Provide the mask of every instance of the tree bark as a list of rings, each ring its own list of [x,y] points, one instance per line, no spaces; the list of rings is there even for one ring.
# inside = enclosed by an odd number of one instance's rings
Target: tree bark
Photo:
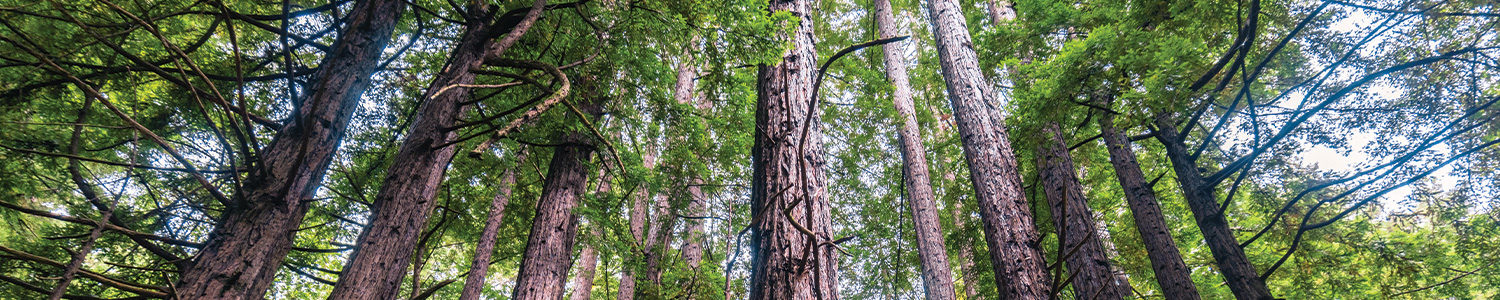
[[[992,26],[998,26],[1006,24],[1010,22],[1016,18],[1016,13],[1009,1],[1005,0],[987,0],[986,3],[989,13],[989,15]]]
[[[1038,235],[1024,195],[1014,153],[1008,141],[1008,134],[1001,124],[996,124],[1000,111],[988,107],[994,94],[989,82],[983,78],[963,14],[957,0],[927,0],[928,8],[942,69],[978,202],[990,255],[1002,299],[1047,299],[1051,293]]]
[[[245,179],[241,194],[227,203],[219,223],[210,234],[192,267],[184,271],[176,286],[177,296],[184,299],[231,299],[258,300],[263,298],[291,246],[295,234],[321,181],[365,90],[403,10],[404,2],[395,0],[357,1],[350,11],[347,23],[334,45],[305,89],[312,92],[298,102],[289,123],[280,130],[270,144],[260,152],[258,165],[253,167]]]
[[[681,248],[683,259],[694,272],[699,270],[703,255],[702,241],[704,237],[703,217],[708,214],[706,198],[701,187],[704,181],[701,177],[696,176],[689,180],[690,184],[686,186],[687,208],[681,214],[692,217],[684,220],[685,234]],[[685,53],[682,61],[677,65],[676,81],[674,88],[674,98],[678,104],[692,104],[697,98],[694,93],[695,87],[694,79],[698,73],[697,69],[690,53]],[[696,104],[700,111],[707,112],[706,99]]]
[[[620,280],[620,285],[616,296],[618,300],[633,300],[636,293],[636,283],[635,274],[640,263],[639,259],[644,256],[637,253],[642,253],[645,242],[646,226],[648,215],[648,202],[645,196],[636,195],[632,204],[629,222],[629,228],[633,242],[631,249],[636,250],[629,253],[630,257],[622,257],[625,262]]]
[[[915,113],[906,67],[906,61],[902,56],[904,52],[901,42],[883,45],[885,73],[894,86],[892,97],[893,104],[900,118],[899,146],[903,161],[903,181],[914,226],[919,257],[922,269],[923,289],[928,300],[954,300],[956,296],[947,254],[944,244],[940,218],[933,194],[925,152]],[[890,0],[874,0],[874,19],[881,38],[890,38],[898,35]]]
[[[1044,129],[1047,141],[1039,146],[1037,154],[1038,164],[1045,195],[1051,206],[1052,219],[1063,241],[1059,251],[1065,254],[1066,265],[1074,292],[1074,299],[1123,299],[1130,295],[1129,287],[1120,285],[1114,274],[1102,241],[1106,237],[1099,234],[1095,220],[1075,171],[1073,162],[1066,142],[1057,123],[1051,121]]]
[[[973,249],[967,245],[963,245],[958,248],[959,265],[961,279],[963,282],[964,300],[975,300],[979,299],[976,283],[977,270],[975,269]],[[951,203],[950,213],[953,219],[954,227],[954,231],[959,231],[966,227],[966,222],[967,216],[963,209],[963,205],[961,200],[956,200]],[[950,179],[953,174],[949,173]]]
[[[1267,286],[1248,259],[1232,231],[1217,201],[1213,186],[1208,185],[1199,171],[1196,162],[1191,159],[1186,146],[1178,135],[1176,126],[1166,114],[1157,114],[1154,122],[1157,127],[1155,134],[1156,139],[1165,146],[1168,158],[1172,163],[1177,179],[1197,223],[1228,286],[1238,300],[1269,300],[1273,298]]]
[[[838,300],[836,271],[837,258],[830,234],[831,227],[830,206],[827,200],[822,170],[823,164],[819,112],[812,97],[817,57],[812,34],[811,3],[806,0],[771,0],[768,9],[773,12],[784,11],[800,19],[792,32],[783,33],[792,46],[775,65],[760,65],[759,70],[755,137],[752,152],[751,243],[752,253],[749,300]]]
[[[677,218],[673,214],[673,208],[668,197],[665,193],[658,193],[655,197],[656,209],[646,245],[645,260],[646,280],[650,285],[648,290],[643,291],[637,286],[637,293],[647,292],[660,294],[662,269],[662,259],[667,253]],[[637,298],[645,299],[640,294]]]
[[[479,299],[485,283],[499,228],[503,225],[503,219],[505,215],[505,209],[510,199],[515,182],[515,170],[521,168],[526,156],[524,149],[516,155],[516,165],[504,171],[498,184],[496,193],[492,200],[487,219],[479,240],[459,298],[461,300],[475,300]]]
[[[445,170],[456,152],[456,145],[440,146],[457,137],[457,131],[448,130],[463,113],[462,103],[470,98],[470,89],[456,86],[472,84],[476,75],[468,70],[480,66],[484,56],[493,46],[487,22],[472,22],[451,54],[448,62],[423,95],[423,101],[393,161],[380,188],[371,205],[371,220],[362,232],[351,255],[329,297],[330,300],[371,300],[396,298],[405,272],[410,263],[417,237],[426,226],[427,219],[436,203],[435,198]],[[488,15],[488,8],[476,7],[480,15]]]
[[[590,297],[594,275],[597,268],[597,262],[598,260],[596,250],[591,246],[585,245],[581,252],[578,260],[579,268],[573,280],[573,291],[570,300],[588,300]]]
[[[1113,126],[1113,115],[1107,115],[1099,118],[1099,123],[1117,179],[1120,183],[1144,244],[1157,281],[1167,299],[1198,300],[1200,296],[1190,276],[1190,271],[1183,261],[1176,244],[1166,224],[1155,194],[1147,180],[1126,137]]]
[[[558,300],[563,298],[565,281],[572,259],[572,251],[578,229],[578,215],[573,211],[586,188],[587,168],[585,164],[594,151],[593,144],[586,132],[571,132],[561,135],[557,142],[562,146],[553,147],[555,151],[547,173],[541,197],[537,206],[537,211],[519,269],[515,287],[510,299],[547,300]],[[597,104],[578,103],[579,109],[592,116],[599,116],[602,112]]]

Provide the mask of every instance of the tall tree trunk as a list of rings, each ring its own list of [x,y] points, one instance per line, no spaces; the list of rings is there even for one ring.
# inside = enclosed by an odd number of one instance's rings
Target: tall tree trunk
[[[471,90],[456,86],[474,83],[475,74],[468,70],[479,66],[483,58],[493,45],[489,30],[490,26],[484,21],[476,21],[469,25],[458,45],[453,49],[447,64],[429,86],[423,96],[423,101],[393,161],[380,188],[371,205],[371,219],[359,237],[354,251],[329,296],[329,300],[382,299],[395,299],[412,256],[417,237],[426,226],[426,222],[437,201],[433,201],[442,182],[444,172],[458,148],[453,145],[438,147],[457,137],[457,131],[448,130],[464,111],[461,103],[469,99]],[[489,7],[475,7],[479,15],[489,15]]]
[[[1215,187],[1208,185],[1199,170],[1196,162],[1189,157],[1189,153],[1172,120],[1166,114],[1157,114],[1154,122],[1157,127],[1155,137],[1164,145],[1169,159],[1172,163],[1179,185],[1182,189],[1196,222],[1208,245],[1226,283],[1237,299],[1244,300],[1269,300],[1273,298],[1267,286],[1248,259],[1232,231],[1215,196]]]
[[[905,53],[901,43],[883,44],[885,74],[894,86],[892,98],[901,126],[898,131],[903,165],[903,179],[913,220],[919,257],[922,268],[923,287],[927,300],[952,300],[956,298],[951,270],[944,244],[940,218],[933,194],[925,152],[916,117],[906,67],[906,60],[901,56]],[[898,35],[890,0],[874,0],[875,20],[881,38],[890,38]]]
[[[1141,169],[1127,138],[1113,126],[1113,114],[1099,118],[1099,123],[1117,179],[1120,183],[1145,247],[1157,281],[1167,299],[1197,300],[1201,299],[1190,275],[1190,271],[1184,263],[1173,238],[1166,224],[1155,194]]]
[[[1038,235],[1025,199],[1014,153],[1008,142],[1008,134],[1002,125],[994,122],[1003,119],[991,115],[1001,113],[988,107],[994,94],[989,82],[983,78],[963,14],[957,0],[927,0],[928,8],[942,69],[978,202],[990,255],[1002,299],[1047,299],[1051,293]]]
[[[597,269],[598,255],[596,250],[592,245],[584,244],[584,249],[580,251],[580,258],[578,259],[579,269],[572,283],[574,291],[569,300],[586,300],[590,297],[594,275]],[[597,177],[598,183],[594,192],[596,198],[606,197],[612,188],[611,182],[613,178],[612,174],[605,168],[600,168]],[[619,133],[616,131],[617,139]]]
[[[544,300],[558,300],[563,298],[565,281],[572,259],[572,252],[578,228],[578,215],[573,211],[586,188],[587,168],[585,164],[594,151],[592,139],[584,132],[565,133],[555,143],[565,145],[554,147],[554,153],[537,207],[537,211],[522,259],[511,299]],[[601,115],[602,111],[596,103],[577,103],[580,109],[593,117]]]
[[[958,246],[959,267],[961,279],[963,282],[964,296],[963,300],[977,300],[979,296],[976,286],[977,274],[974,262],[975,256],[972,248],[967,245]],[[966,226],[967,215],[963,211],[962,200],[958,200],[951,203],[950,213],[953,219],[954,227],[954,231],[963,230]],[[950,179],[953,174],[949,173]]]
[[[656,211],[652,219],[651,228],[648,233],[648,241],[646,245],[645,265],[646,279],[651,286],[650,292],[659,293],[662,271],[662,260],[667,253],[677,219],[673,212],[675,210],[666,192],[659,192],[655,197]],[[638,285],[637,292],[642,292]]]
[[[706,198],[701,187],[704,181],[700,175],[695,175],[687,182],[691,182],[686,186],[687,208],[681,214],[692,217],[683,220],[685,224],[685,234],[681,248],[683,259],[695,273],[700,267],[703,254],[702,242],[704,235],[703,217],[708,214]],[[685,53],[682,60],[677,67],[676,80],[674,87],[674,98],[678,104],[692,104],[697,98],[694,93],[695,87],[694,79],[698,73],[695,62],[692,58],[691,53]],[[708,111],[704,103],[695,103],[700,111]]]
[[[526,156],[524,148],[516,156],[516,165],[504,171],[498,184],[496,193],[492,200],[487,219],[476,247],[469,271],[466,275],[465,281],[459,297],[460,300],[475,300],[479,299],[485,283],[499,228],[503,225],[503,219],[505,215],[505,209],[510,199],[515,182],[515,173],[517,169],[521,168]]]
[[[192,267],[185,270],[176,286],[177,296],[184,299],[233,299],[258,300],[263,298],[291,246],[295,232],[301,222],[351,119],[363,91],[369,86],[380,57],[393,32],[405,3],[398,0],[357,1],[350,11],[345,27],[305,89],[312,92],[298,102],[290,120],[276,135],[272,142],[260,152],[259,161],[245,178],[241,194],[226,204],[219,223],[210,234]]]
[[[620,286],[617,292],[617,300],[633,300],[636,293],[636,271],[642,261],[638,260],[643,257],[644,246],[646,242],[646,225],[648,221],[648,202],[646,197],[638,194],[631,197],[634,199],[629,220],[629,229],[633,240],[632,251],[621,259],[625,262],[620,280]],[[636,189],[644,189],[643,186]]]
[[[597,263],[598,259],[596,251],[593,246],[585,245],[581,251],[578,260],[579,268],[572,282],[573,290],[570,300],[588,300],[590,297],[595,272],[597,268]]]
[[[1064,254],[1067,268],[1076,299],[1123,299],[1130,295],[1129,287],[1120,285],[1114,274],[1102,241],[1106,237],[1099,234],[1094,217],[1077,177],[1067,144],[1057,123],[1051,121],[1043,131],[1048,141],[1039,145],[1037,154],[1038,164],[1045,195],[1051,206],[1052,218],[1063,242],[1059,251]]]
[[[1006,24],[1015,19],[1016,13],[1012,7],[1010,1],[1004,0],[987,0],[986,2],[992,26],[998,26]]]
[[[752,157],[753,173],[751,195],[752,230],[751,243],[752,253],[749,300],[837,300],[837,255],[832,247],[830,205],[827,200],[822,170],[823,164],[819,112],[812,97],[817,56],[812,35],[811,0],[771,0],[768,9],[773,12],[784,11],[800,19],[792,32],[783,33],[792,46],[776,65],[759,66],[758,98],[756,109],[756,128]]]

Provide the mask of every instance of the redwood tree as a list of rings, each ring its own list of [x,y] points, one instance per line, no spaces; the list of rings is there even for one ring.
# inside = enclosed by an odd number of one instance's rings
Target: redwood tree
[[[771,0],[768,8],[773,12],[786,12],[799,19],[792,31],[783,33],[791,45],[776,64],[759,66],[756,111],[756,128],[751,158],[753,169],[751,192],[751,268],[749,300],[785,300],[837,299],[837,256],[830,236],[831,218],[822,171],[821,130],[813,91],[817,53],[813,46],[812,3],[807,0]]]
[[[1037,156],[1040,181],[1052,212],[1051,218],[1062,243],[1058,250],[1062,255],[1068,271],[1067,279],[1073,288],[1075,299],[1124,299],[1131,296],[1128,284],[1117,281],[1103,243],[1104,236],[1098,233],[1097,222],[1089,206],[1074,166],[1068,146],[1058,123],[1052,122],[1045,125],[1039,142]]]
[[[900,42],[883,45],[885,73],[893,86],[892,101],[900,118],[898,130],[903,171],[903,182],[916,234],[916,241],[922,268],[923,287],[927,300],[952,300],[956,298],[952,274],[944,244],[941,223],[931,185],[925,150],[915,114],[906,68],[905,50]],[[874,0],[874,19],[881,38],[890,38],[898,36],[890,0]]]
[[[319,186],[364,91],[368,86],[404,7],[404,2],[395,0],[368,0],[355,3],[337,40],[306,87],[310,93],[298,100],[289,122],[282,127],[270,144],[259,152],[259,160],[244,179],[243,190],[227,203],[217,225],[195,257],[192,267],[182,271],[182,276],[175,286],[176,296],[185,299],[227,299],[258,300],[263,298],[292,245],[292,241],[307,211],[314,192]]]
[[[990,107],[995,94],[989,81],[983,77],[963,13],[957,0],[927,0],[929,18],[942,71],[977,200],[991,260],[1002,299],[1045,299],[1050,297],[1051,290],[1037,232],[1023,192],[1014,152],[1009,143],[1009,137],[1002,124],[997,124],[1001,111]]]

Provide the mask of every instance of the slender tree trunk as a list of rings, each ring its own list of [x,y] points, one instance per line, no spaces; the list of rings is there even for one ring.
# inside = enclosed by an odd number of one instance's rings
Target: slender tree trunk
[[[395,299],[411,258],[417,237],[426,226],[426,222],[436,202],[435,198],[445,170],[456,152],[456,146],[437,147],[457,137],[457,131],[448,130],[464,111],[461,103],[469,99],[470,89],[455,86],[474,83],[475,74],[468,70],[479,66],[484,56],[493,45],[486,22],[472,22],[451,54],[448,63],[423,94],[423,101],[393,161],[400,162],[391,165],[381,186],[372,203],[370,221],[359,237],[354,251],[329,296],[329,300],[380,299]],[[480,15],[489,15],[488,7],[476,7]]]
[[[521,150],[516,156],[516,165],[504,171],[498,184],[496,193],[492,200],[487,219],[479,240],[459,298],[461,300],[475,300],[479,299],[485,283],[499,228],[503,225],[503,219],[505,215],[505,209],[510,199],[515,182],[515,173],[517,169],[521,168],[526,156],[525,151]]]
[[[1099,118],[1099,123],[1111,160],[1117,178],[1121,185],[1142,239],[1158,283],[1167,299],[1197,300],[1201,299],[1190,275],[1190,271],[1184,263],[1173,238],[1166,224],[1155,194],[1141,169],[1127,138],[1114,127],[1112,114]]]
[[[919,256],[922,268],[923,288],[927,300],[954,300],[956,296],[947,254],[944,244],[940,218],[934,198],[923,144],[915,114],[906,68],[906,61],[902,56],[904,52],[901,42],[883,45],[885,74],[895,87],[892,98],[896,110],[901,119],[899,132],[900,150],[903,161],[903,180],[913,220]],[[881,38],[890,38],[898,35],[890,0],[874,0],[875,22]]]
[[[1199,170],[1196,162],[1189,158],[1188,150],[1179,136],[1175,124],[1167,115],[1159,114],[1155,117],[1156,132],[1155,137],[1165,146],[1168,157],[1172,163],[1179,185],[1199,227],[1228,286],[1238,300],[1269,300],[1273,298],[1267,286],[1248,259],[1232,231],[1215,196],[1215,187],[1208,185]]]
[[[687,207],[682,215],[693,217],[684,220],[685,234],[681,248],[683,259],[695,274],[700,267],[703,254],[702,241],[704,237],[703,222],[702,218],[708,214],[706,198],[701,187],[704,181],[700,176],[695,175],[686,187]],[[692,104],[697,98],[694,93],[695,85],[694,79],[698,73],[697,69],[690,53],[685,53],[682,60],[677,67],[676,80],[674,87],[674,98],[678,104]],[[703,103],[697,103],[699,110],[706,112],[707,110]]]
[[[1016,13],[1009,0],[987,0],[986,3],[991,23],[994,26],[999,26],[1010,22],[1015,19]]]
[[[586,188],[587,168],[584,163],[588,161],[594,150],[591,139],[586,132],[572,132],[560,136],[557,143],[567,145],[554,147],[554,153],[537,207],[537,211],[519,269],[515,287],[511,299],[544,300],[558,300],[563,298],[565,281],[572,259],[572,252],[578,229],[578,215],[573,211]],[[578,103],[579,108],[594,117],[599,116],[603,111],[595,103]]]
[[[572,283],[574,291],[569,300],[586,300],[590,297],[594,275],[597,269],[598,255],[596,250],[592,245],[584,244],[584,249],[580,251],[580,258],[578,259],[579,269]],[[594,191],[595,197],[606,197],[612,188],[611,182],[613,178],[606,168],[600,168],[597,177],[598,183]],[[617,139],[619,133],[616,131]]]
[[[620,280],[620,285],[616,296],[618,300],[633,300],[636,292],[636,281],[635,276],[643,255],[638,254],[644,252],[643,246],[646,242],[646,226],[648,215],[648,203],[647,198],[641,195],[635,195],[631,210],[629,229],[633,240],[632,251],[621,259],[625,262]]]
[[[596,251],[592,246],[585,245],[581,251],[578,259],[579,269],[575,275],[572,283],[573,289],[573,293],[569,299],[572,300],[588,300],[590,297],[594,275],[597,268],[597,263],[598,259]]]
[[[1002,124],[994,124],[999,118],[991,115],[1001,113],[988,107],[994,94],[989,82],[983,78],[963,14],[957,0],[927,0],[928,8],[942,69],[977,198],[990,253],[1002,299],[1047,299],[1051,293],[1038,235],[1024,195],[1014,153],[1008,142],[1008,135]]]
[[[963,282],[964,296],[963,300],[977,300],[979,296],[976,287],[977,273],[974,262],[976,258],[971,247],[968,244],[958,247],[959,266],[960,275]],[[954,227],[954,231],[963,230],[966,226],[967,215],[963,211],[962,201],[958,200],[951,203],[950,213],[953,219]],[[952,176],[951,172],[948,176]]]
[[[1043,131],[1048,141],[1038,147],[1038,165],[1046,197],[1051,205],[1052,219],[1064,242],[1059,251],[1066,255],[1065,261],[1076,299],[1123,299],[1130,295],[1128,286],[1121,286],[1115,277],[1102,241],[1105,237],[1098,234],[1095,219],[1085,197],[1065,140],[1057,123],[1051,122]]]
[[[696,273],[700,269],[703,258],[703,241],[705,237],[704,226],[704,218],[710,214],[707,208],[707,199],[700,186],[704,181],[699,178],[694,178],[691,185],[687,187],[688,207],[682,214],[693,218],[685,220],[685,234],[683,243],[681,247],[682,255],[685,262]]]
[[[753,170],[751,204],[752,218],[750,300],[837,300],[837,255],[832,245],[830,206],[826,198],[825,184],[821,169],[823,165],[819,112],[812,97],[817,57],[812,34],[811,0],[771,0],[768,8],[773,12],[784,11],[801,19],[792,32],[783,33],[792,46],[776,65],[759,66],[758,99],[756,109],[756,130],[752,155]]]
[[[58,300],[64,297],[69,286],[84,262],[93,250],[96,243],[103,233],[104,226],[96,225],[114,219],[114,212],[113,205],[96,205],[101,212],[101,216],[94,227],[89,232],[85,240],[71,256],[69,263],[64,267],[64,271],[55,287],[50,292],[48,300]],[[67,169],[74,184],[78,187],[80,192],[90,203],[105,203],[93,184],[88,183],[82,172],[82,165],[78,159],[69,159]],[[82,142],[83,124],[87,123],[88,117],[94,98],[88,96],[80,110],[70,139],[69,154],[77,157],[80,153]],[[134,160],[134,152],[130,157]]]
[[[648,235],[648,240],[646,244],[645,261],[646,282],[650,285],[646,291],[637,287],[638,298],[645,299],[649,297],[641,297],[643,292],[648,292],[654,294],[659,294],[661,288],[662,260],[667,253],[675,224],[676,218],[673,214],[673,209],[667,194],[660,191],[655,197],[656,211]],[[657,298],[653,294],[651,298]]]
[[[203,248],[198,252],[193,266],[183,271],[182,277],[175,286],[178,298],[187,299],[231,299],[258,300],[263,298],[291,246],[295,232],[300,224],[352,117],[362,93],[370,84],[371,76],[403,10],[404,2],[395,0],[357,1],[349,12],[348,21],[328,55],[304,90],[312,92],[297,104],[290,122],[281,129],[270,144],[259,152],[259,161],[245,178],[241,195],[227,203],[219,223],[210,234]]]

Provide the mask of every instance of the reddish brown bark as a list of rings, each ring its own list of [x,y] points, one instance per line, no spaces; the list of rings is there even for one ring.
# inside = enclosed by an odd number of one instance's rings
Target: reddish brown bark
[[[698,177],[693,177],[686,186],[687,206],[680,214],[691,217],[683,220],[685,227],[683,241],[681,248],[682,256],[687,265],[696,272],[699,268],[703,257],[703,250],[702,241],[704,237],[703,225],[704,219],[702,218],[708,214],[706,198],[701,187],[703,180]],[[700,99],[694,94],[695,84],[694,79],[698,73],[691,55],[686,53],[676,69],[676,81],[673,95],[678,104],[692,104],[695,99]],[[708,108],[706,99],[703,99],[696,105],[701,112],[706,112]]]
[[[435,198],[445,170],[456,152],[456,146],[440,146],[457,137],[457,132],[448,130],[464,111],[461,103],[469,99],[470,90],[457,85],[473,84],[475,74],[468,70],[480,66],[483,57],[493,45],[487,23],[476,22],[466,28],[462,38],[451,53],[447,64],[429,86],[423,96],[423,101],[394,159],[397,163],[391,165],[379,191],[372,202],[370,223],[362,232],[351,255],[329,297],[330,300],[377,299],[395,299],[412,256],[417,237],[426,226],[426,222],[436,202]],[[487,8],[477,7],[479,14],[488,15]]]
[[[1155,117],[1156,131],[1154,135],[1166,148],[1167,155],[1172,164],[1180,187],[1198,226],[1228,286],[1238,300],[1268,300],[1273,299],[1267,286],[1248,259],[1228,223],[1215,196],[1215,187],[1208,184],[1198,169],[1196,162],[1190,157],[1186,146],[1178,135],[1176,125],[1167,115],[1159,114]]]
[[[820,124],[812,90],[817,56],[813,44],[810,0],[771,0],[768,8],[773,12],[787,12],[801,20],[791,32],[784,33],[791,47],[777,64],[759,66],[758,98],[756,109],[756,128],[752,157],[753,173],[751,195],[751,268],[749,300],[837,300],[837,255],[832,247],[830,210],[821,169],[823,165]]]
[[[983,78],[964,16],[957,0],[927,0],[928,9],[942,70],[974,188],[992,263],[1002,299],[1045,299],[1051,296],[1049,277],[1046,272],[1038,235],[1024,195],[1015,157],[1000,115],[1001,111],[989,107],[994,94],[989,82]]]
[[[637,254],[645,244],[646,225],[648,221],[648,203],[647,198],[642,195],[635,195],[631,209],[631,213],[629,219],[629,228],[633,242],[632,249],[637,249],[624,258],[626,262],[620,280],[620,285],[616,296],[618,300],[630,300],[635,298],[637,281],[635,276],[639,265],[643,256]]]
[[[259,161],[245,177],[241,195],[227,203],[219,223],[210,234],[204,246],[197,254],[193,266],[183,271],[182,277],[176,285],[177,297],[184,299],[231,299],[258,300],[263,298],[291,246],[294,235],[308,209],[309,204],[341,140],[363,92],[370,84],[370,78],[403,10],[404,2],[395,0],[357,1],[350,11],[344,29],[305,89],[312,92],[299,101],[290,121],[276,135],[272,142],[259,153]]]
[[[503,223],[503,219],[505,215],[505,209],[510,199],[515,182],[515,172],[517,168],[521,168],[526,155],[523,149],[516,157],[516,165],[504,171],[498,184],[496,193],[492,200],[488,213],[485,224],[475,250],[459,299],[464,300],[478,300],[484,287],[499,228]]]
[[[593,143],[586,132],[572,132],[560,136],[550,164],[526,247],[522,255],[522,260],[511,299],[559,300],[563,298],[565,281],[572,259],[572,252],[578,228],[578,215],[573,211],[586,188],[585,181],[588,169],[585,164],[594,151]],[[596,117],[602,112],[596,104],[580,103],[579,108]]]
[[[915,114],[906,67],[906,61],[902,56],[905,52],[900,42],[883,45],[885,72],[894,87],[892,98],[893,104],[899,116],[899,147],[903,162],[903,181],[914,226],[919,257],[922,269],[923,289],[928,300],[952,300],[956,298],[952,274],[944,244],[940,218],[933,194],[924,147]],[[890,38],[898,35],[890,0],[874,0],[874,19],[881,38]]]
[[[1065,261],[1076,299],[1123,299],[1130,295],[1129,287],[1121,285],[1116,279],[1103,242],[1104,236],[1099,234],[1092,211],[1089,207],[1064,138],[1057,123],[1049,123],[1044,131],[1046,142],[1039,146],[1037,154],[1038,166],[1045,195],[1050,204],[1053,222],[1063,241],[1059,251],[1066,254]]]
[[[1190,276],[1190,271],[1183,261],[1181,255],[1165,221],[1156,196],[1146,178],[1126,137],[1113,126],[1113,114],[1099,118],[1099,123],[1117,179],[1120,183],[1145,247],[1157,281],[1167,299],[1198,300],[1200,296]]]
[[[572,282],[573,291],[570,300],[588,300],[592,290],[592,285],[598,261],[596,250],[591,246],[585,245],[585,248],[581,250],[578,260],[579,268]]]
[[[978,272],[975,268],[974,260],[977,259],[973,253],[973,249],[967,245],[961,245],[958,249],[957,255],[960,259],[959,263],[960,277],[963,283],[964,295],[964,300],[974,300],[979,299],[976,279]],[[953,201],[949,210],[954,224],[954,230],[962,230],[966,227],[967,217],[961,201]],[[952,178],[954,174],[948,173],[947,177]]]

